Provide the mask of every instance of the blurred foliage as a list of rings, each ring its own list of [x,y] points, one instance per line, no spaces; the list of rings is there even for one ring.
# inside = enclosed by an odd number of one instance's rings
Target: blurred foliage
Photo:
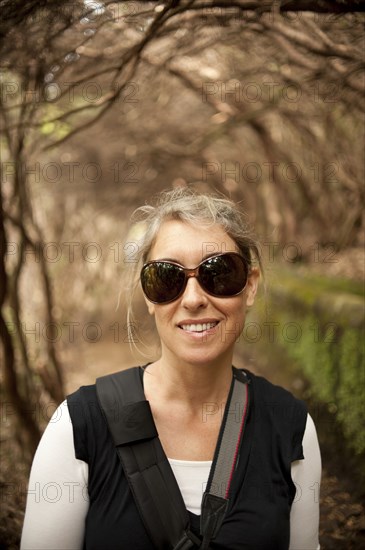
[[[264,353],[271,355],[274,347],[282,348],[292,362],[292,367],[302,373],[310,384],[310,392],[314,399],[327,405],[341,426],[347,445],[358,455],[365,457],[364,376],[365,354],[364,338],[365,318],[362,285],[347,281],[334,281],[323,277],[299,274],[296,269],[290,272],[280,271],[280,276],[272,279],[268,291],[268,308],[261,313],[260,326],[267,328],[258,344]]]
[[[61,4],[56,14],[51,2],[10,30],[1,50],[7,72],[3,81],[3,107],[9,142],[16,141],[16,133],[25,133],[27,142],[26,160],[30,165],[35,158],[44,164],[65,154],[71,159],[60,163],[63,173],[59,183],[68,183],[67,163],[77,162],[80,158],[94,159],[102,169],[99,184],[116,183],[119,199],[137,204],[141,198],[169,185],[194,184],[206,189],[216,189],[244,203],[261,233],[282,242],[301,239],[307,249],[318,234],[322,244],[332,242],[342,249],[355,242],[362,243],[364,223],[361,205],[364,198],[362,152],[363,125],[359,114],[363,108],[363,89],[362,14],[350,13],[360,5],[355,2],[343,3],[342,10],[351,12],[338,17],[338,5],[332,4],[333,13],[278,12],[265,5],[261,9],[248,11],[238,4],[214,7],[214,2],[173,2],[165,4],[142,2]],[[80,132],[89,129],[97,137],[90,146]],[[84,174],[80,173],[78,185],[86,184]]]

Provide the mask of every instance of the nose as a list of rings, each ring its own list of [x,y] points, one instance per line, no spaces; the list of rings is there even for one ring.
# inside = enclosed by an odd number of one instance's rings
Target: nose
[[[207,296],[205,292],[200,285],[196,277],[189,277],[187,282],[186,287],[182,296],[181,302],[182,306],[188,309],[195,309],[203,307],[207,304],[208,300]]]

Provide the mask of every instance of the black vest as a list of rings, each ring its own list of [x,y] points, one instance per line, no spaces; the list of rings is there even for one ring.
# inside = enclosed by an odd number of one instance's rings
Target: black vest
[[[305,404],[295,398],[288,391],[246,371],[250,379],[250,405],[245,432],[241,444],[238,467],[233,477],[231,497],[226,516],[218,535],[211,543],[212,550],[287,550],[289,546],[290,528],[290,510],[295,494],[295,487],[291,478],[291,462],[303,458],[302,442],[307,416]],[[143,525],[132,496],[105,420],[97,400],[95,385],[82,387],[67,398],[73,428],[76,458],[87,462],[89,466],[88,492],[90,501],[85,526],[84,550],[154,550]],[[199,534],[199,516],[189,512],[192,530]]]

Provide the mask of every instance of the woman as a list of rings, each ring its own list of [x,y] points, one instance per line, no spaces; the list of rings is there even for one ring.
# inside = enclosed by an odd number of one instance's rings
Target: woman
[[[258,285],[261,262],[258,246],[248,229],[246,219],[233,202],[216,196],[198,193],[188,189],[179,189],[161,194],[157,206],[146,206],[136,210],[145,222],[144,238],[138,249],[138,261],[131,264],[134,275],[139,274],[148,311],[154,318],[161,345],[160,358],[143,368],[143,389],[150,406],[161,444],[173,471],[189,514],[191,529],[198,537],[202,496],[207,483],[222,423],[222,414],[232,384],[232,359],[235,343],[243,329],[247,309],[253,305]],[[44,434],[34,459],[31,474],[21,549],[153,549],[140,517],[99,405],[94,385],[81,388],[59,407]],[[247,372],[251,394],[245,430],[240,443],[238,464],[232,479],[232,491],[227,511],[217,535],[210,543],[211,549],[318,549],[318,490],[321,472],[321,462],[315,427],[303,404],[285,390]]]

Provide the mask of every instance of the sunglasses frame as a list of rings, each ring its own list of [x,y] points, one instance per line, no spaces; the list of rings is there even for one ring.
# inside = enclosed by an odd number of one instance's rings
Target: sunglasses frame
[[[185,290],[189,278],[195,277],[203,291],[216,298],[229,298],[237,296],[243,292],[246,288],[250,273],[250,266],[246,259],[240,254],[236,252],[222,252],[224,253],[215,254],[204,259],[194,268],[187,268],[176,262],[169,260],[152,260],[144,264],[140,273],[140,278],[143,291],[147,299],[152,303],[162,305],[170,303],[181,297]],[[220,257],[221,256],[238,256],[246,268],[246,281],[242,289],[237,293],[226,295],[217,295],[210,292],[204,288],[199,278],[199,270],[203,264],[214,258]],[[172,299],[161,302],[159,301],[151,300],[144,291],[142,280],[143,273],[147,266],[157,263],[165,263],[176,266],[182,270],[185,275],[185,279],[181,289],[177,296]]]

